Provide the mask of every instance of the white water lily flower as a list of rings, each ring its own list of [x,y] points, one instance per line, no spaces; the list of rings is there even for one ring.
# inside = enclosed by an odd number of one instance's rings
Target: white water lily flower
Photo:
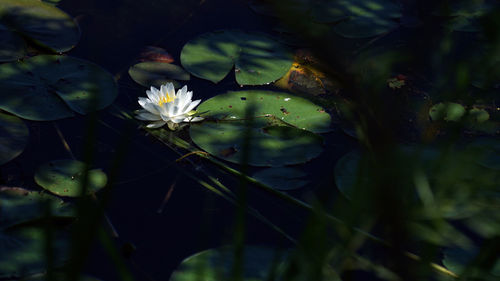
[[[196,112],[193,109],[199,104],[201,100],[192,101],[192,91],[187,91],[187,85],[180,89],[176,93],[172,82],[161,86],[160,91],[154,87],[146,91],[147,97],[139,97],[138,103],[145,109],[138,110],[136,118],[140,120],[154,121],[146,126],[149,128],[157,128],[162,126],[168,124],[170,128],[176,127],[178,123],[185,122],[196,122],[204,119],[201,117],[195,117],[191,116]]]

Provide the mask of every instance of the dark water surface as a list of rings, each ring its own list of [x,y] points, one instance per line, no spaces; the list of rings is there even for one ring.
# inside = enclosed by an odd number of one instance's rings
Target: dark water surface
[[[174,167],[161,169],[180,156],[139,130],[134,130],[117,185],[107,212],[120,237],[118,247],[131,242],[136,248],[129,264],[138,280],[166,280],[178,264],[186,257],[201,250],[231,242],[234,209],[232,205],[209,192],[195,182],[179,174]],[[145,96],[145,89],[131,80],[127,73],[128,68],[137,61],[137,57],[146,46],[155,46],[165,48],[175,59],[174,64],[180,65],[179,57],[182,46],[189,40],[204,32],[230,28],[265,31],[270,29],[268,20],[253,13],[243,1],[210,0],[206,1],[185,0],[181,1],[155,0],[144,1],[128,0],[63,0],[59,7],[77,19],[82,33],[80,43],[68,54],[95,62],[119,78],[119,96],[116,103],[127,110],[138,109],[137,96]],[[252,202],[265,216],[297,234],[302,225],[302,215],[287,206],[278,204],[263,194],[251,194]],[[31,169],[48,160],[68,157],[51,125],[41,124],[35,143],[23,155],[37,155]],[[332,179],[333,163],[346,149],[349,138],[344,136],[339,140],[330,142],[322,158],[309,165],[307,169],[317,175],[328,172],[329,176],[316,177],[315,186],[319,183],[330,185]],[[233,73],[217,85],[194,77],[187,83],[189,89],[194,91],[194,98],[206,99],[229,90],[242,89],[235,82]],[[259,221],[249,216],[247,222],[247,242],[251,244],[265,244],[279,246],[289,246],[287,241]],[[117,134],[100,125],[97,147],[96,160],[97,166],[108,169],[116,147],[125,135]],[[81,149],[84,143],[86,122],[84,118],[74,118],[57,122],[78,159],[84,158]],[[87,272],[104,280],[118,280],[112,263],[100,246],[96,245],[89,260]],[[104,112],[99,116],[105,122],[119,131],[124,130],[124,123]],[[175,181],[175,188],[162,213],[157,213],[168,190]],[[226,180],[225,184],[234,186],[239,183],[235,180]],[[47,151],[42,147],[51,147]],[[185,169],[193,169],[186,165]]]

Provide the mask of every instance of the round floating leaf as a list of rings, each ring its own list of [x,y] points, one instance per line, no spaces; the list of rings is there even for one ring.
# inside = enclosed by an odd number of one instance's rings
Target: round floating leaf
[[[49,4],[36,0],[2,0],[0,7],[0,21],[11,29],[16,31],[40,44],[52,49],[57,52],[64,52],[73,48],[79,40],[80,35],[80,31],[78,27],[71,17],[61,10]]]
[[[2,214],[0,217],[0,228],[5,228],[30,221],[36,220],[44,217],[43,204],[48,202],[51,207],[52,216],[59,217],[74,217],[73,209],[66,203],[59,198],[45,193],[26,190],[21,188],[0,188],[0,213]]]
[[[377,36],[390,31],[398,26],[395,22],[389,19],[375,19],[364,17],[356,17],[349,20],[343,21],[335,25],[334,29],[336,33],[344,37],[349,38],[365,38]]]
[[[193,124],[190,128],[190,135],[194,142],[203,149],[214,156],[236,163],[241,163],[243,150],[246,142],[246,138],[248,138],[248,164],[256,166],[279,166],[302,163],[306,162],[319,155],[323,150],[322,145],[323,141],[322,137],[308,131],[291,127],[283,126],[268,126],[260,122],[249,124],[250,128],[248,136],[245,121],[221,121],[219,122],[205,122],[201,124]]]
[[[11,61],[19,59],[23,57],[26,53],[26,49],[24,41],[18,34],[11,30],[6,26],[0,22],[0,62]]]
[[[253,175],[253,177],[262,183],[279,190],[292,190],[300,188],[306,185],[309,181],[305,180],[304,178],[307,174],[301,170],[293,168],[280,167],[278,168],[270,168],[260,171]]]
[[[199,280],[208,281],[229,280],[232,275],[234,264],[234,249],[230,247],[222,247],[220,248],[206,250],[195,254],[185,259],[173,273],[169,280],[172,281],[186,281]],[[253,246],[247,246],[244,248],[243,265],[243,281],[262,281],[267,280],[270,275],[278,269],[283,259],[278,251],[268,248]]]
[[[63,0],[61,0],[40,0],[42,1],[49,4],[54,5],[60,4],[58,3],[62,1]]]
[[[454,121],[458,121],[463,117],[466,112],[465,108],[461,105],[456,103],[447,102],[445,103],[440,103],[433,106],[431,108],[429,112],[430,117],[435,121],[439,120]]]
[[[337,23],[334,29],[338,34],[347,38],[366,38],[376,36],[387,32],[397,27],[399,25],[392,20],[402,17],[400,6],[395,1],[385,0],[332,0],[318,2],[312,9],[312,16],[315,21],[323,23]]]
[[[203,102],[197,109],[198,112],[204,114],[204,116],[221,120],[240,120],[245,118],[247,109],[252,108],[252,116],[256,116],[260,119],[267,118],[277,124],[284,122],[298,128],[308,130],[316,133],[329,132],[331,119],[329,114],[322,108],[306,99],[282,92],[252,90],[247,91],[231,91],[225,94],[218,95]]]
[[[14,116],[9,115],[0,113],[0,165],[4,164],[18,156],[24,149],[28,141],[29,131],[27,127],[22,120]]]
[[[240,163],[246,138],[249,137],[249,156],[248,163],[257,166],[279,166],[306,162],[315,157],[322,151],[322,138],[311,132],[324,132],[329,130],[330,116],[320,107],[304,99],[284,93],[265,91],[238,91],[219,95],[204,102],[198,107],[198,111],[208,119],[217,119],[217,123],[208,121],[198,124],[192,124],[190,130],[191,137],[196,144],[214,156],[236,163]],[[246,111],[251,111],[251,118],[246,118]]]
[[[112,103],[117,94],[117,88],[112,75],[93,63],[79,59],[66,56],[60,56],[42,55],[18,62],[9,63],[0,65],[0,93],[0,108],[23,118],[33,120],[54,120],[74,116],[74,111],[81,114],[86,114],[95,109],[101,109]]]
[[[141,62],[129,68],[129,74],[134,81],[143,86],[148,87],[153,86],[158,87],[174,80],[190,80],[190,75],[179,66],[167,63],[157,62]],[[174,85],[177,87],[180,85]]]
[[[318,22],[328,23],[335,22],[348,18],[361,17],[372,19],[374,21],[381,19],[396,18],[400,18],[402,15],[400,6],[396,2],[389,0],[332,0],[328,1],[319,1],[312,9],[312,17]]]
[[[489,113],[486,110],[477,108],[473,108],[469,110],[469,117],[473,123],[482,123],[487,121],[490,117]]]
[[[260,85],[272,82],[283,76],[289,69],[293,61],[291,53],[283,45],[263,34],[246,32],[233,30],[227,30],[203,34],[187,43],[183,48],[181,52],[181,62],[185,69],[196,76],[216,83],[222,80],[230,71],[234,67],[237,82],[241,85]]]
[[[37,184],[49,191],[60,196],[64,196],[75,197],[80,195],[80,191],[84,180],[85,172],[85,164],[82,162],[74,160],[54,160],[40,166],[37,170],[34,177]],[[95,192],[102,188],[106,185],[107,179],[106,174],[99,169],[88,170],[88,192]]]
[[[47,269],[46,248],[46,237],[44,229],[34,228],[22,228],[20,229],[14,229],[6,231],[0,231],[0,278],[11,277],[20,277],[45,271]],[[69,242],[66,236],[55,229],[51,229],[56,232],[54,233],[53,246],[53,254],[54,260],[52,261],[54,265],[61,265],[67,258]]]

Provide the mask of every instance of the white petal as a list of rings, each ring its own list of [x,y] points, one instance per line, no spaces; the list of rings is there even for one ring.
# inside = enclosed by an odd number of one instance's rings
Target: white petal
[[[183,113],[184,112],[187,107],[191,102],[191,100],[193,92],[191,91],[187,92],[186,92],[184,96],[182,101],[179,103],[179,107]]]
[[[188,117],[184,119],[183,122],[198,122],[204,120],[204,118],[202,117]]]
[[[161,113],[164,115],[169,116],[173,116],[174,107],[174,103],[170,102],[172,103],[167,103],[163,104]]]
[[[151,87],[150,90],[147,90],[146,93],[149,99],[153,102],[158,102],[159,98],[159,94],[158,90],[154,87]]]
[[[184,86],[180,89],[179,89],[177,93],[177,97],[180,98],[184,99],[185,97],[185,95],[187,91],[187,85]]]
[[[158,115],[152,114],[148,112],[140,112],[136,117],[136,119],[148,121],[154,121],[161,120],[161,117]]]
[[[151,123],[147,125],[146,126],[146,127],[151,128],[158,128],[166,124],[166,122],[162,121],[159,121]]]
[[[192,91],[188,91],[186,94],[185,100],[191,102],[193,93]]]
[[[190,103],[183,111],[183,112],[187,112],[185,113],[189,112],[195,108],[201,101],[201,99],[199,100],[197,100]]]
[[[181,116],[177,116],[170,119],[173,123],[179,123],[184,122],[182,121],[186,118],[185,115],[179,115]]]
[[[151,101],[147,98],[141,97],[138,98],[138,102],[143,108],[144,106],[144,104],[148,102],[149,102]]]
[[[165,86],[166,94],[167,92],[170,97],[174,97],[176,96],[175,93],[175,89],[173,85],[174,84],[170,82],[168,83]]]
[[[161,85],[160,89],[160,93],[164,96],[167,92],[166,85]]]
[[[145,110],[146,110],[152,113],[153,114],[159,115],[160,111],[158,110],[158,106],[156,104],[149,101],[148,101],[141,105]]]

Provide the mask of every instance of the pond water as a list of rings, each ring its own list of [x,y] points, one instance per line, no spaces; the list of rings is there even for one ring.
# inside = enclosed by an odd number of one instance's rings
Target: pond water
[[[76,46],[64,54],[92,62],[107,70],[117,82],[118,95],[111,105],[97,113],[41,122],[28,120],[30,140],[20,156],[1,166],[1,185],[41,190],[33,176],[41,165],[57,159],[91,160],[93,168],[102,168],[114,184],[105,210],[106,218],[116,233],[114,243],[136,280],[167,280],[184,259],[203,250],[233,243],[238,238],[239,216],[235,204],[211,191],[199,179],[216,185],[220,182],[237,194],[245,181],[231,173],[238,169],[271,186],[277,181],[290,189],[276,194],[257,182],[248,185],[247,203],[253,208],[244,217],[244,240],[245,244],[284,249],[296,246],[291,240],[302,239],[295,262],[313,276],[320,272],[329,280],[339,280],[326,273],[331,265],[343,270],[343,280],[378,280],[397,273],[405,280],[410,262],[399,257],[408,249],[422,255],[431,266],[449,277],[461,250],[488,239],[497,239],[500,230],[494,216],[483,216],[484,212],[494,214],[498,211],[498,135],[499,135],[497,87],[484,89],[498,77],[475,77],[474,66],[488,64],[475,56],[495,49],[477,34],[478,24],[474,15],[452,5],[452,15],[425,14],[415,1],[366,0],[346,1],[296,1],[313,5],[303,15],[311,21],[302,26],[291,21],[287,27],[256,1],[190,0],[61,0],[57,6],[76,20],[82,34]],[[193,54],[183,61],[183,67],[192,74],[190,80],[179,82],[193,92],[193,99],[211,100],[198,106],[206,121],[174,133],[196,145],[194,156],[162,140],[160,130],[149,130],[123,116],[139,109],[138,97],[145,97],[147,88],[134,81],[128,71],[151,47],[165,49],[175,65],[181,65],[181,53],[187,44]],[[96,237],[83,271],[102,280],[123,280],[108,252]],[[46,61],[42,60],[32,69],[12,77],[6,64],[1,64],[0,89],[15,89],[18,76],[27,81],[50,68],[76,66],[81,73],[88,65],[61,58]],[[73,83],[85,86],[85,81],[56,75],[57,83],[46,86],[47,97]],[[284,48],[275,46],[259,32],[284,36],[279,39],[295,51],[293,59]],[[250,167],[234,164],[245,158],[243,136],[253,133],[248,156]],[[66,102],[73,112],[85,111],[72,96],[63,96],[56,100]],[[318,41],[306,42],[290,33],[293,28]],[[0,32],[16,19],[2,19],[2,4],[0,0]],[[270,256],[260,248],[251,248],[250,253],[266,259]],[[267,222],[274,223],[294,238],[287,239]],[[20,112],[21,117],[30,120],[44,120],[28,112]],[[267,170],[257,165],[284,166],[292,169]],[[0,214],[0,239],[8,229]],[[380,246],[364,245],[356,239],[376,241]],[[0,97],[0,108],[15,115]],[[286,72],[287,81],[270,84]],[[209,61],[216,56],[212,65],[199,65],[199,59]],[[275,76],[284,60],[287,71]],[[384,248],[387,242],[372,233],[388,239],[394,247]],[[323,212],[328,211],[344,219],[345,223]],[[27,92],[38,90],[37,85],[25,87]],[[293,15],[295,6],[282,5]],[[304,202],[311,203],[315,209],[311,213]],[[420,12],[432,19],[416,18]],[[230,53],[229,63],[220,53]],[[185,280],[181,272],[173,281]],[[295,263],[286,272],[293,276]],[[229,75],[220,75],[226,68],[230,67]],[[111,178],[116,167],[119,171],[116,178]],[[286,95],[283,87],[295,93]],[[0,118],[0,142],[3,135]]]
[[[102,121],[99,125],[95,148],[95,166],[109,170],[117,148],[127,137],[128,147],[111,201],[106,211],[109,218],[119,235],[118,247],[133,244],[136,249],[131,259],[132,269],[138,280],[165,280],[184,258],[205,249],[231,243],[235,213],[234,206],[204,189],[194,181],[179,174],[178,170],[170,165],[178,155],[140,129],[128,134],[122,120],[116,118],[104,110],[99,116]],[[244,1],[180,1],[157,0],[144,2],[124,0],[64,0],[57,6],[76,19],[81,30],[81,37],[77,45],[67,54],[94,62],[110,72],[118,79],[119,94],[115,103],[130,111],[138,109],[137,96],[145,96],[145,88],[134,82],[127,73],[129,67],[137,62],[140,54],[148,45],[167,49],[178,65],[181,49],[187,41],[203,33],[221,29],[236,29],[262,31],[270,31],[270,20],[254,13]],[[30,124],[31,140],[24,153],[4,169],[4,173],[18,175],[10,183],[37,188],[31,176],[39,165],[51,160],[71,157],[63,146],[57,131],[61,132],[76,158],[83,159],[85,154],[86,129],[88,125],[88,117],[77,117],[53,122]],[[271,221],[278,220],[290,231],[300,231],[304,222],[304,214],[292,210],[285,204],[277,204],[262,194],[252,191],[250,201]],[[324,156],[307,165],[306,170],[313,175],[321,175],[330,172],[336,159],[355,144],[349,136],[342,135],[334,140],[328,139]],[[197,99],[205,100],[228,90],[241,90],[240,86],[235,83],[233,75],[229,75],[216,85],[209,81],[194,77],[186,83]],[[247,216],[247,244],[290,246],[290,242],[283,239],[280,235],[251,216]],[[107,255],[98,243],[92,251],[85,272],[105,280],[114,280],[118,278]],[[292,192],[296,196],[313,191],[318,184],[331,185],[333,177],[312,177],[310,186],[306,191]],[[233,179],[225,178],[227,186],[240,184]],[[175,187],[168,201],[163,202],[171,187]],[[193,169],[188,165],[180,163],[180,169]]]

